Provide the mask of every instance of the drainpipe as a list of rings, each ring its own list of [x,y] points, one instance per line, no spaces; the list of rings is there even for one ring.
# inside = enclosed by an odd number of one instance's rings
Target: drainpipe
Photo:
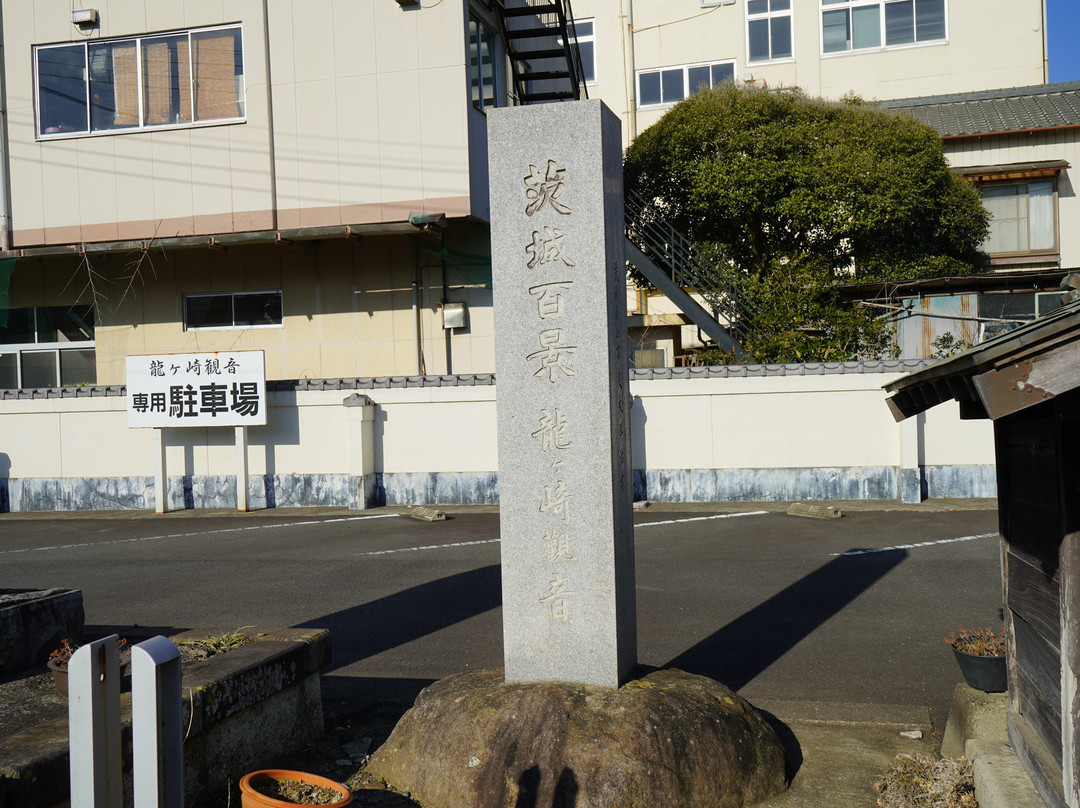
[[[625,0],[624,16],[625,20],[625,34],[624,45],[626,57],[626,91],[628,102],[628,115],[629,143],[637,137],[636,111],[636,82],[633,21],[633,0]]]
[[[11,250],[10,174],[8,158],[8,127],[6,81],[6,52],[3,35],[3,13],[2,2],[0,2],[0,251],[7,251]]]
[[[442,300],[445,313],[445,306],[448,300],[447,270],[445,240],[445,232],[440,229],[440,255],[442,290]],[[445,363],[445,375],[452,375],[452,333],[451,329],[446,329],[444,323]]]
[[[1041,4],[1042,26],[1043,48],[1043,84],[1049,83],[1048,43],[1047,20],[1047,0],[1043,0]]]
[[[422,310],[420,252],[419,245],[412,239],[414,266],[412,289],[412,303],[415,321],[416,359],[416,375],[421,376],[425,374],[422,340]]]
[[[275,126],[273,111],[271,70],[271,57],[269,31],[269,23],[268,0],[263,0],[263,24],[265,59],[267,131],[269,158],[269,170],[271,219],[271,229],[277,230],[279,225],[277,184],[276,183],[276,154],[274,130]]]

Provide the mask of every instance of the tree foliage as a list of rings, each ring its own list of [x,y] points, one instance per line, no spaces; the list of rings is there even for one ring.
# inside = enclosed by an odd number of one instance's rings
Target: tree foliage
[[[815,257],[837,271],[855,269],[857,276],[932,276],[968,271],[979,262],[978,247],[987,234],[989,217],[972,186],[949,171],[937,132],[908,116],[885,111],[857,100],[834,102],[809,98],[798,91],[773,91],[725,84],[689,97],[636,138],[625,155],[625,185],[645,199],[659,201],[666,219],[696,240],[719,246],[740,270],[757,279],[780,258]]]
[[[843,299],[827,268],[812,259],[777,262],[758,280],[747,278],[740,284],[744,299],[743,304],[757,312],[741,347],[753,361],[767,363],[839,362],[892,355],[892,329],[888,321]],[[699,360],[709,364],[729,364],[741,360],[732,353],[716,348],[699,352]]]
[[[880,355],[889,340],[868,310],[854,310],[840,300],[833,285],[840,280],[901,279],[970,273],[982,261],[979,246],[988,233],[989,217],[973,187],[950,171],[937,132],[906,115],[885,111],[856,99],[834,102],[809,98],[798,91],[771,91],[728,84],[702,91],[681,102],[636,138],[625,155],[624,174],[627,189],[649,202],[657,214],[689,236],[703,252],[719,258],[718,263],[762,310],[745,347],[757,361],[822,361]]]

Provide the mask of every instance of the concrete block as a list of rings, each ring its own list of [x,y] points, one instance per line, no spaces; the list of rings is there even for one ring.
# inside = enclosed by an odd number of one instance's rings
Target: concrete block
[[[1008,734],[1006,720],[1008,708],[1008,693],[987,693],[976,690],[961,682],[955,688],[941,748],[942,756],[955,759],[965,756],[965,748],[968,741],[972,739],[1005,743]]]
[[[0,672],[14,673],[43,663],[64,637],[76,642],[81,641],[84,619],[82,591],[60,588],[45,589],[0,589]]]

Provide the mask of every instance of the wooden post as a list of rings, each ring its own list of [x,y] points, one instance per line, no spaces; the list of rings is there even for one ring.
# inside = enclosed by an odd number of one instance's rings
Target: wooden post
[[[1062,787],[1066,803],[1071,808],[1080,808],[1080,714],[1080,631],[1080,506],[1076,497],[1080,475],[1077,465],[1077,452],[1080,448],[1080,425],[1073,407],[1066,405],[1059,399],[1057,413],[1060,444],[1060,500],[1062,507],[1062,539],[1060,547],[1060,621],[1062,740]]]
[[[248,512],[248,493],[247,488],[248,474],[247,427],[238,425],[235,429],[235,441],[237,453],[237,469],[236,490],[237,508],[239,512],[244,513]]]
[[[119,709],[120,705],[120,679],[118,653],[118,638],[116,634],[80,647],[70,659],[68,667],[68,688],[71,808],[121,808],[123,799]]]
[[[159,514],[165,513],[167,509],[167,486],[166,463],[166,454],[163,428],[154,428],[156,452],[155,475],[155,511]]]
[[[176,646],[165,637],[156,636],[134,646],[132,652],[133,787],[135,808],[183,808],[183,777],[180,654]]]

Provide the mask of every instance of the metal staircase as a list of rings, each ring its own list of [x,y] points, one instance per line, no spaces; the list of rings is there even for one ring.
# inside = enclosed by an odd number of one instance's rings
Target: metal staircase
[[[693,323],[725,349],[742,355],[741,343],[757,312],[719,268],[696,252],[692,242],[663,219],[655,208],[631,192],[624,192],[626,251],[628,261],[657,288],[676,304]],[[685,289],[695,290],[713,311],[710,315]]]
[[[541,102],[576,100],[587,97],[570,4],[570,0],[497,0],[503,35],[511,68],[514,92],[518,103],[522,105]]]

